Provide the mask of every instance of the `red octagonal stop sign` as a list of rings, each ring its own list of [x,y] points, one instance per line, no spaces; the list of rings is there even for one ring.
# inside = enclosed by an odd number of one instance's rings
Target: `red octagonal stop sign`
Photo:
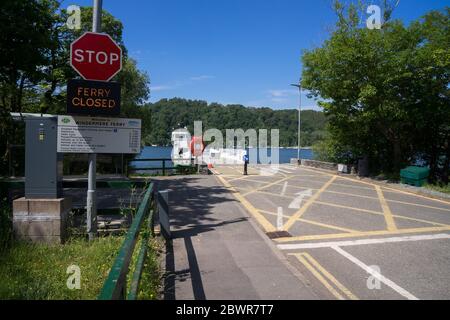
[[[70,57],[70,64],[83,78],[87,80],[108,81],[118,73],[122,67],[122,50],[109,35],[105,34],[87,32],[71,44]]]

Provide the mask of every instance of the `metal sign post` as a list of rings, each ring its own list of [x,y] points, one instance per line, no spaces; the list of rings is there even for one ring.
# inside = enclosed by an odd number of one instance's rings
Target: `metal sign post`
[[[89,168],[88,175],[87,208],[86,206],[87,214],[87,231],[90,242],[96,237],[97,233],[97,223],[96,190],[96,165],[97,155],[93,153],[88,155]],[[101,32],[102,3],[102,0],[93,0],[93,26],[92,31],[96,33]]]

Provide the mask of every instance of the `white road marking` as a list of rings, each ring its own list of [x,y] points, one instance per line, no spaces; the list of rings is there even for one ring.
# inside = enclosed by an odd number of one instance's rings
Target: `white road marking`
[[[261,177],[262,176],[272,176],[276,174],[280,171],[278,167],[276,166],[271,166],[267,167],[262,167],[259,169]]]
[[[279,168],[278,170],[285,173],[289,173],[290,174],[294,172],[288,169],[283,167],[284,168]]]
[[[331,248],[333,249],[346,258],[370,274],[373,278],[377,279],[401,295],[409,300],[419,300],[419,299],[395,283],[374,270],[352,255],[340,248],[336,246]]]
[[[277,216],[277,229],[278,231],[282,231],[283,229],[283,224],[284,226],[283,219],[283,209],[282,207],[278,207]]]
[[[412,236],[396,237],[388,238],[372,239],[368,239],[345,241],[324,242],[316,243],[289,244],[278,245],[278,248],[282,250],[312,249],[319,248],[329,248],[336,247],[353,246],[375,244],[391,243],[402,242],[410,242],[427,240],[450,239],[450,234],[436,234],[434,235],[424,235]]]
[[[292,209],[299,209],[301,208],[301,204],[306,197],[311,197],[312,195],[312,191],[311,189],[307,189],[307,190],[296,193],[296,195],[297,197],[290,203],[289,208]]]
[[[288,185],[288,181],[285,181],[284,186],[283,184],[283,188],[281,192],[281,196],[285,196],[286,190]]]

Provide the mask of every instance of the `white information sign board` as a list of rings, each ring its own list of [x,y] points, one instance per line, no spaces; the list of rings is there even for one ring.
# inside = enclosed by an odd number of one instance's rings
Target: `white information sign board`
[[[141,119],[135,119],[108,118],[98,117],[58,116],[58,128],[57,151],[61,153],[89,153],[130,154],[138,154],[141,150]]]

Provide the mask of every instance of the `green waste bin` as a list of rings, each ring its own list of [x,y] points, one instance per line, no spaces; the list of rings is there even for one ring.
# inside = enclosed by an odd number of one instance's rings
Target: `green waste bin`
[[[422,187],[426,182],[429,176],[430,170],[429,168],[425,167],[424,167],[411,166],[401,170],[400,174],[401,178],[401,182],[404,184],[412,185],[418,187]]]

